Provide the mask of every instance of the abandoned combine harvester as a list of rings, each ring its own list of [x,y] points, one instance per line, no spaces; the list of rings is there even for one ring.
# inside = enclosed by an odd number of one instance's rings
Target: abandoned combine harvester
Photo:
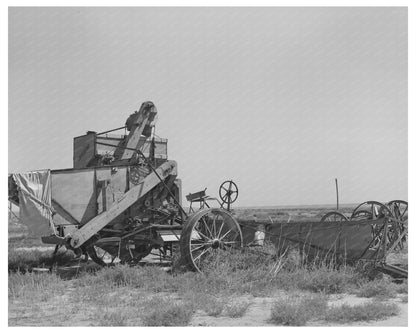
[[[193,270],[200,271],[223,255],[223,250],[240,249],[243,245],[260,244],[264,238],[273,241],[279,253],[285,253],[290,246],[295,244],[306,258],[318,256],[344,262],[362,260],[392,275],[407,277],[407,271],[387,264],[386,255],[397,247],[402,247],[407,238],[407,201],[395,200],[386,205],[373,201],[365,202],[357,207],[349,218],[336,210],[325,214],[320,222],[304,222],[274,223],[269,219],[263,221],[247,218],[236,219],[230,212],[230,206],[238,198],[238,189],[234,181],[226,181],[220,186],[219,195],[221,201],[207,196],[205,190],[185,196],[191,205],[187,213],[182,206],[181,182],[177,177],[177,163],[167,158],[167,140],[154,136],[156,108],[152,102],[144,102],[140,109],[128,117],[125,126],[99,133],[89,132],[74,139],[73,169],[36,171],[9,175],[9,200],[20,207],[20,219],[46,243],[56,245],[56,252],[61,245],[101,265],[107,265],[118,262],[136,265],[153,250],[157,250],[159,259],[171,261],[175,249],[179,248],[182,259]],[[220,208],[211,208],[208,204],[208,200],[217,200]],[[126,134],[116,136],[113,132],[124,129]],[[198,210],[194,211],[193,203],[199,204]]]
[[[62,245],[80,255],[88,256],[100,265],[106,265],[116,262],[136,264],[150,253],[153,249],[157,249],[161,258],[168,260],[172,258],[174,245],[180,243],[181,255],[189,266],[195,270],[200,270],[203,258],[218,249],[238,248],[242,246],[242,237],[241,230],[237,222],[227,210],[220,208],[204,208],[189,216],[181,206],[181,182],[177,177],[177,162],[167,159],[167,140],[158,138],[153,135],[157,110],[152,102],[144,102],[140,109],[128,117],[125,126],[100,133],[89,132],[85,135],[74,138],[73,169],[48,170],[9,175],[9,200],[20,206],[20,219],[37,234],[42,233],[42,242],[56,245],[56,250]],[[224,204],[229,204],[233,193],[230,189],[224,196]],[[127,135],[117,136],[110,133],[125,128]]]

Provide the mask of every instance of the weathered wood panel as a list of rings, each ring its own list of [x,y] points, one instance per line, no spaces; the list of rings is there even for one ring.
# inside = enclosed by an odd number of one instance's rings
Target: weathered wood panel
[[[88,163],[94,158],[96,153],[95,141],[96,133],[90,133],[83,136],[75,137],[74,139],[73,164],[74,168],[82,168],[87,167]]]
[[[153,188],[159,184],[160,182],[159,178],[153,173],[152,173],[136,186],[125,193],[111,208],[90,220],[90,221],[75,233],[71,241],[71,245],[76,248],[80,246],[89,239],[96,233],[120,215],[127,209],[139,200]],[[175,161],[168,161],[155,170],[159,176],[163,180],[170,175],[177,175],[177,166]]]
[[[127,177],[127,167],[111,167],[107,169],[96,169],[97,193],[97,212],[98,214],[110,208],[113,204],[119,200],[124,193],[128,190]]]
[[[54,201],[80,223],[82,224],[88,221],[96,215],[96,203],[95,182],[94,169],[83,169],[81,170],[56,170],[51,172],[51,178],[52,200]]]

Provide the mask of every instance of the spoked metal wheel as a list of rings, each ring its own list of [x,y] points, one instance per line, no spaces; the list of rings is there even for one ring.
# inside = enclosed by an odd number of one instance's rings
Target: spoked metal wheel
[[[87,252],[90,258],[96,263],[101,266],[109,266],[114,264],[120,260],[117,260],[117,256],[112,254],[105,249],[102,248],[94,245],[87,247]]]
[[[392,218],[393,214],[387,205],[377,201],[368,201],[362,203],[355,208],[351,216],[351,221],[366,220],[375,220],[379,218],[384,217]],[[383,238],[383,227],[379,225],[374,224],[370,226],[372,227],[372,232],[374,240],[374,245],[378,246]],[[388,225],[387,236],[387,242],[390,244],[393,240],[395,232],[395,229],[390,221]]]
[[[407,231],[408,215],[408,203],[403,200],[394,200],[387,203],[387,205],[390,209],[393,215],[394,219],[393,223],[395,232],[393,238],[395,242],[397,239],[397,247],[401,249],[404,247],[404,244],[407,240],[407,234],[403,234]]]
[[[182,231],[180,241],[181,256],[191,269],[201,272],[217,265],[223,264],[230,253],[242,248],[242,233],[239,225],[230,213],[222,209],[214,208],[198,211],[187,220]]]
[[[357,210],[354,214],[354,216],[351,216],[351,219],[355,221],[362,220],[371,220],[373,219],[373,215],[371,211],[363,210]]]
[[[395,200],[388,202],[387,205],[393,214],[393,216],[397,219],[401,221],[407,221],[408,219],[408,204],[406,201],[402,200]]]
[[[111,266],[118,263],[124,264],[135,265],[139,263],[141,259],[142,259],[150,253],[152,249],[151,245],[142,244],[137,246],[131,246],[131,243],[122,242],[121,246],[116,246],[113,244],[100,244],[100,246],[94,245],[88,247],[87,252],[90,258],[96,263],[101,266]]]
[[[227,209],[229,209],[231,203],[235,202],[238,197],[238,188],[236,184],[231,180],[230,181],[226,181],[221,184],[219,190],[219,196],[223,203],[227,205]]]
[[[387,206],[380,202],[376,201],[368,201],[362,203],[355,208],[351,216],[351,220],[356,218],[358,216],[364,216],[371,217],[371,219],[376,219],[380,217],[385,216],[391,217],[393,216],[391,211]]]
[[[337,211],[331,211],[322,216],[320,222],[347,222],[349,221],[347,217],[343,214]]]

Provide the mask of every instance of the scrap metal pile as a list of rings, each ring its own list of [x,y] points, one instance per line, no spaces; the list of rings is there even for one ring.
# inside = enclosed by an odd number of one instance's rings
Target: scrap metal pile
[[[340,260],[367,260],[384,264],[387,254],[405,243],[407,239],[407,202],[397,200],[384,204],[372,201],[359,205],[349,217],[339,212],[331,212],[325,215],[320,222],[271,223],[267,221],[251,221],[247,219],[236,219],[230,211],[231,205],[238,198],[238,190],[234,181],[226,181],[220,186],[219,193],[220,200],[206,196],[205,190],[187,195],[191,207],[187,213],[182,206],[181,180],[177,178],[177,164],[167,157],[167,140],[154,136],[154,129],[157,110],[152,102],[144,102],[139,110],[129,116],[124,126],[99,133],[90,131],[74,139],[73,169],[35,171],[9,175],[9,200],[20,207],[20,220],[29,226],[33,233],[41,236],[44,243],[56,245],[55,254],[60,247],[66,247],[85,259],[89,258],[101,265],[110,265],[118,262],[135,265],[152,253],[162,261],[171,261],[175,250],[179,249],[183,261],[193,270],[202,271],[204,267],[223,253],[253,243],[253,239],[262,233],[275,244],[279,252],[283,254],[290,243],[301,244],[306,256],[330,255]],[[210,208],[210,200],[217,202],[220,208]],[[122,136],[111,133],[125,129]],[[200,205],[196,209],[192,204]]]

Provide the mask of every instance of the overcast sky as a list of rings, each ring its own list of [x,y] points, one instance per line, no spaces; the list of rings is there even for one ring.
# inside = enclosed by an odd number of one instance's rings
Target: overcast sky
[[[168,139],[168,157],[177,161],[184,195],[208,187],[207,193],[216,196],[222,180],[233,179],[241,191],[236,205],[250,206],[336,203],[334,178],[338,177],[341,203],[356,203],[368,200],[386,201],[407,198],[407,8],[272,8],[9,8],[9,172],[72,167],[73,137],[85,134],[87,130],[102,131],[124,125],[126,118],[146,100],[153,100],[158,110],[157,134]]]

